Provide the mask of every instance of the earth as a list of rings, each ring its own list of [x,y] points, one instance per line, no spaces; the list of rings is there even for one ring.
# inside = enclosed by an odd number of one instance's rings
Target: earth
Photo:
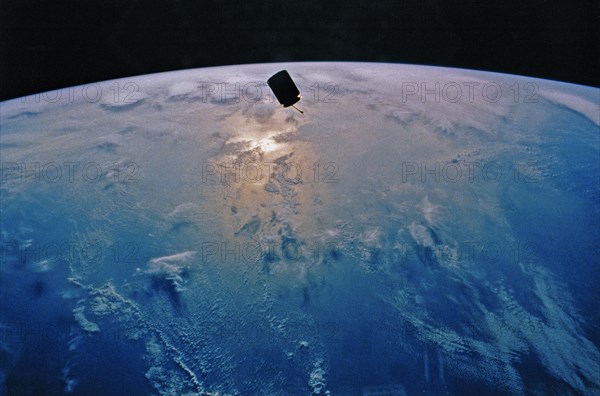
[[[72,87],[0,103],[1,150],[0,393],[10,395],[68,394],[85,395],[387,395],[600,394],[600,285],[599,89],[559,82],[477,71],[410,65],[365,63],[288,63],[216,67],[149,75]],[[287,69],[303,94],[298,111],[280,106],[265,81],[281,69]]]

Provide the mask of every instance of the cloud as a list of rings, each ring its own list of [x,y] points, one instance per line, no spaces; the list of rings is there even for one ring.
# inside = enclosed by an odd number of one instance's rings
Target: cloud
[[[147,264],[147,268],[146,273],[158,279],[165,280],[169,283],[174,290],[178,292],[182,290],[185,282],[184,277],[186,276],[191,264],[192,259],[196,252],[194,251],[187,251],[168,256],[151,259]]]

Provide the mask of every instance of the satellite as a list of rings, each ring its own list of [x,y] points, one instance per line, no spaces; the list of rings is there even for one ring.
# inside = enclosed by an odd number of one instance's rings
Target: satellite
[[[286,70],[281,70],[269,78],[267,82],[269,86],[283,107],[291,107],[303,114],[305,113],[293,105],[301,99],[300,92],[289,74]]]

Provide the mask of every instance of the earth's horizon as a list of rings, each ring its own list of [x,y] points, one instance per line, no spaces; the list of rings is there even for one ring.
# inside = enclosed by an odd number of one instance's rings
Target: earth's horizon
[[[600,89],[522,76],[429,66],[354,62],[302,62],[223,66],[144,75],[66,88],[0,102],[0,296],[0,395],[53,394],[265,395],[562,394],[600,394],[600,253],[600,132]],[[271,75],[286,68],[302,92],[302,114],[281,107],[265,83]]]

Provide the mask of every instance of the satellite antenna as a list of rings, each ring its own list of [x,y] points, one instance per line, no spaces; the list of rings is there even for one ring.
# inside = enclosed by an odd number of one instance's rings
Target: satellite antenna
[[[305,113],[293,105],[301,100],[300,92],[289,74],[286,70],[281,70],[269,78],[267,82],[269,86],[283,107],[291,107],[303,114]]]

